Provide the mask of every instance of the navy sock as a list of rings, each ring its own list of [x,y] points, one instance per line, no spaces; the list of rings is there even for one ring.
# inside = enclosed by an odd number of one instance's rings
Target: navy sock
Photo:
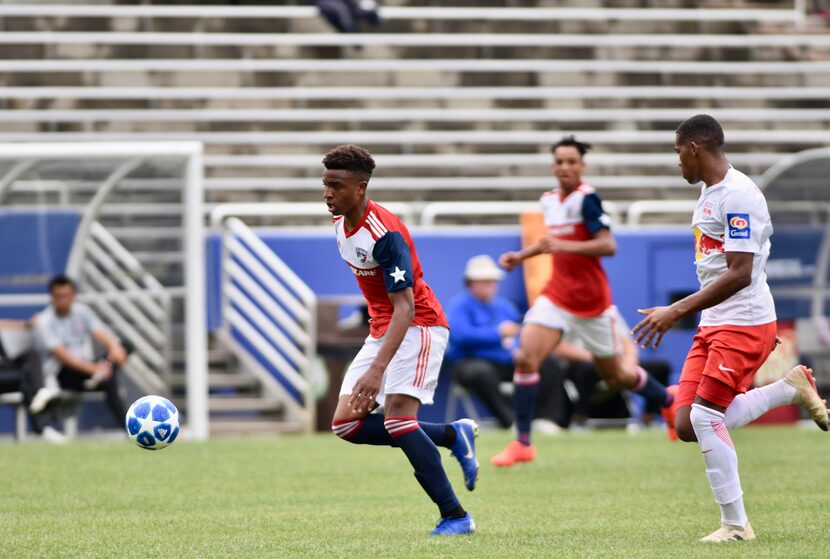
[[[540,377],[538,372],[526,373],[522,373],[515,371],[513,377],[514,391],[513,400],[516,419],[516,424],[519,442],[526,445],[530,445],[530,438],[531,424],[534,414],[536,401],[539,389],[539,383]]]
[[[362,420],[345,420],[332,422],[332,430],[340,437],[355,444],[363,444],[383,446],[399,446],[388,432],[384,426],[384,417],[379,414],[371,414]],[[448,448],[455,442],[455,430],[447,424],[441,424],[421,422],[420,427],[435,445]]]
[[[456,432],[449,424],[445,424],[421,422],[419,420],[419,426],[435,445],[441,447],[450,448],[456,439]]]
[[[663,407],[671,405],[674,398],[672,394],[667,391],[665,386],[658,381],[651,375],[641,367],[637,369],[640,376],[640,381],[634,391]]]
[[[436,446],[419,426],[417,418],[413,417],[387,417],[384,423],[386,428],[406,455],[414,469],[414,475],[426,493],[438,507],[442,517],[449,517],[458,514],[459,508],[463,511],[443,468],[438,450]]]

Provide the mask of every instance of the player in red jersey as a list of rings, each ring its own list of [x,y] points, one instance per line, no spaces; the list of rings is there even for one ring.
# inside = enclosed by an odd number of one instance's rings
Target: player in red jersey
[[[720,124],[709,115],[697,115],[683,122],[677,129],[675,145],[683,178],[691,184],[704,183],[692,221],[695,243],[695,262],[701,287],[699,291],[669,306],[640,310],[646,316],[632,331],[638,343],[657,347],[666,331],[681,317],[702,310],[701,322],[683,368],[670,418],[681,441],[698,442],[703,455],[709,484],[721,511],[721,527],[700,541],[715,543],[756,539],[744,509],[736,451],[728,431],[749,423],[773,407],[793,403],[801,405],[824,431],[828,430],[828,413],[816,390],[811,370],[797,365],[778,382],[747,391],[757,371],[776,346],[776,315],[764,268],[770,249],[772,226],[765,198],[751,179],[731,166],[724,152],[724,135]]]
[[[431,535],[455,535],[475,532],[475,524],[470,514],[462,508],[444,471],[437,446],[447,446],[461,465],[467,489],[474,490],[479,468],[475,453],[475,439],[478,427],[472,420],[464,419],[448,424],[418,423],[417,415],[420,404],[431,404],[449,334],[447,322],[440,304],[423,278],[421,267],[412,239],[405,225],[393,214],[367,197],[366,191],[375,163],[369,152],[358,146],[348,145],[334,148],[324,158],[324,199],[333,219],[340,254],[352,271],[367,302],[370,316],[370,334],[344,377],[332,425],[334,434],[351,443],[395,446],[401,448],[414,468],[415,477],[439,509],[441,519]],[[384,415],[370,412],[382,405]]]
[[[530,443],[530,429],[539,381],[538,367],[558,344],[564,334],[571,331],[582,340],[592,355],[601,377],[610,387],[635,391],[665,407],[670,405],[673,398],[660,383],[639,366],[624,363],[620,358],[620,345],[615,324],[617,310],[613,306],[610,287],[599,257],[614,255],[616,243],[610,229],[610,222],[594,189],[581,181],[586,165],[583,157],[591,147],[570,135],[553,146],[553,171],[559,183],[559,188],[544,194],[540,201],[549,235],[539,242],[518,252],[507,252],[500,257],[500,264],[507,270],[513,269],[526,259],[543,253],[552,255],[553,269],[551,278],[524,318],[519,347],[514,356],[514,401],[518,438],[490,460],[496,466],[510,466],[517,462],[533,461],[536,449]]]

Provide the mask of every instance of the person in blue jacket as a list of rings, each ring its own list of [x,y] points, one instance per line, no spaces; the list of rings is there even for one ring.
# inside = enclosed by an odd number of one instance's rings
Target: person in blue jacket
[[[499,385],[512,379],[513,369],[511,350],[520,327],[521,316],[514,304],[505,298],[497,296],[498,287],[504,273],[489,255],[476,255],[467,262],[464,275],[466,290],[452,299],[446,311],[451,332],[447,360],[452,363],[452,373],[454,381],[476,396],[491,410],[502,427],[508,428],[514,421],[513,410],[509,399],[500,392]]]

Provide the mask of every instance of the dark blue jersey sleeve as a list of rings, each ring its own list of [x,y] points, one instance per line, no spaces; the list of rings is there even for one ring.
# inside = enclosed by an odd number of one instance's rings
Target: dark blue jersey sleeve
[[[386,233],[377,240],[373,249],[373,256],[380,266],[383,274],[387,292],[394,292],[414,285],[411,257],[409,247],[400,232],[392,231]]]
[[[602,228],[610,229],[610,219],[604,212],[601,201],[598,195],[592,192],[584,197],[582,208],[582,214],[585,225],[592,236],[595,236]]]

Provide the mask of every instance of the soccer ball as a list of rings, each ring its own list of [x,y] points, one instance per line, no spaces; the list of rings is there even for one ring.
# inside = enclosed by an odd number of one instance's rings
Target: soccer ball
[[[165,448],[174,442],[179,433],[179,413],[175,406],[167,399],[156,395],[149,395],[136,400],[130,407],[126,416],[125,424],[128,435],[139,447],[150,450],[157,450]]]

